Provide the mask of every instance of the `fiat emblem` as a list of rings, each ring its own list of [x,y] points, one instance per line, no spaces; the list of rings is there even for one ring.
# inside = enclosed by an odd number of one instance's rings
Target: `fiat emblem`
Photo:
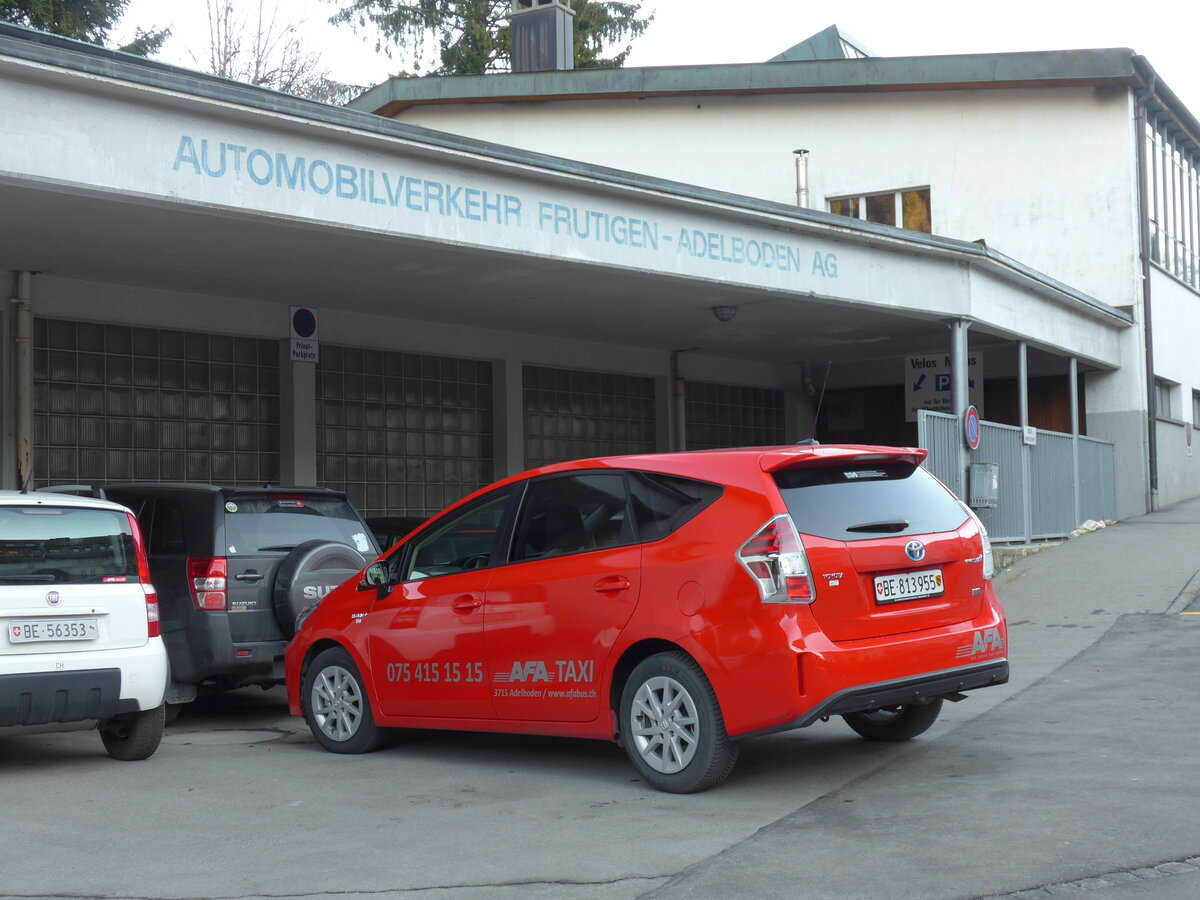
[[[56,591],[51,591],[47,593],[45,599],[49,606],[57,606],[61,601],[60,593]]]
[[[925,557],[925,547],[920,541],[914,540],[907,543],[905,547],[905,552],[908,558],[914,562],[919,562]]]

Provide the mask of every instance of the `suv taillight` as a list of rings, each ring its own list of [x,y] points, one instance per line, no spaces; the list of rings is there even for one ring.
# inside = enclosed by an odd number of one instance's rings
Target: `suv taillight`
[[[151,580],[147,557],[146,549],[140,527],[132,512],[126,512],[129,521],[137,560],[138,580],[142,587],[146,600],[146,608],[148,631],[148,637],[155,637],[160,635],[160,618],[158,601],[156,592]]]
[[[195,608],[199,610],[225,610],[227,606],[227,559],[223,557],[190,557],[187,563],[189,587]]]
[[[803,546],[790,516],[783,514],[771,520],[742,546],[737,555],[738,560],[756,582],[764,603],[797,604],[811,604],[815,599],[815,592]]]

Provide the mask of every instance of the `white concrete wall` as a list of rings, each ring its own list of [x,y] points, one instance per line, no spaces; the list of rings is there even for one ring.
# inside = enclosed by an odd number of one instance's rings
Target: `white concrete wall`
[[[1118,504],[1122,517],[1144,512],[1149,501],[1145,359],[1141,334],[1142,298],[1138,244],[1137,179],[1133,97],[1127,90],[1081,88],[689,98],[410,108],[399,116],[402,120],[557,155],[790,204],[795,202],[794,149],[809,149],[809,206],[825,210],[827,197],[929,186],[934,233],[966,240],[983,239],[992,248],[1111,305],[1129,309],[1140,325],[1120,333],[1119,370],[1087,373],[1088,433],[1117,444]],[[1196,312],[1187,312],[1179,329],[1169,325],[1155,335],[1155,353],[1166,358],[1158,373],[1190,385],[1197,384],[1186,362]],[[1174,497],[1200,493],[1191,465],[1167,457],[1160,467],[1160,495]],[[847,386],[895,382],[891,360],[843,368]],[[1064,327],[1066,319],[1047,324],[1030,308],[1009,310],[1008,324],[1019,337]],[[1016,299],[992,294],[987,278],[973,276],[972,292],[993,319],[1004,318],[995,305]],[[1155,293],[1155,320],[1169,323],[1181,301],[1159,300]]]
[[[401,120],[547,153],[785,203],[795,203],[794,149],[809,149],[810,206],[824,210],[826,197],[930,186],[934,233],[967,240],[985,239],[990,246],[1114,306],[1131,304],[1137,259],[1131,95],[1125,90],[1061,89],[716,97],[414,107],[399,114]]]
[[[1196,336],[1200,334],[1200,294],[1158,269],[1151,267],[1152,308],[1151,312],[1154,334],[1154,375],[1173,383],[1173,406],[1169,417],[1161,417],[1156,422],[1159,468],[1157,505],[1163,507],[1200,494],[1200,436],[1193,436],[1192,446],[1188,446],[1185,422],[1195,425],[1192,400],[1193,391],[1200,391],[1200,358],[1195,349]]]

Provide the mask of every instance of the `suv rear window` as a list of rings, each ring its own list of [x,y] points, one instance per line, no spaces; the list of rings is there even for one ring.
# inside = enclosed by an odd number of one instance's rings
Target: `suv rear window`
[[[40,506],[32,507],[0,507],[0,583],[100,583],[106,579],[120,581],[138,578],[137,561],[128,516],[114,510]]]
[[[957,500],[920,466],[886,462],[798,468],[775,473],[775,480],[797,529],[802,533],[842,541],[877,539],[883,536],[932,533],[956,530],[967,520],[967,514]]]
[[[377,556],[379,551],[368,529],[348,502],[340,498],[288,494],[284,495],[232,495],[227,498],[225,520],[227,552],[231,556],[286,550],[312,540],[336,541],[350,546],[362,553]]]

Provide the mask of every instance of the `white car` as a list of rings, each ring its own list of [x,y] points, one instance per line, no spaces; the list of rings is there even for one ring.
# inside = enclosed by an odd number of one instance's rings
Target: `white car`
[[[159,633],[158,605],[140,530],[131,512],[116,503],[91,498],[0,491],[0,690],[0,739],[14,734],[98,727],[104,747],[113,759],[144,760],[155,752],[162,737],[165,716],[164,695],[168,679],[167,653]]]

